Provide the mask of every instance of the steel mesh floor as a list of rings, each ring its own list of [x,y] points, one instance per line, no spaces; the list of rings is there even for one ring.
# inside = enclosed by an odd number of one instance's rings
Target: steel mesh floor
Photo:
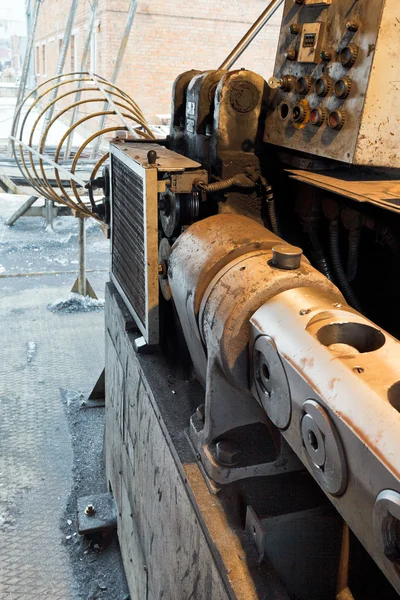
[[[0,194],[0,271],[3,275],[0,282],[0,600],[75,600],[83,598],[74,579],[68,546],[71,542],[61,529],[65,519],[65,508],[71,492],[73,459],[71,437],[61,397],[61,389],[71,389],[89,392],[104,365],[104,314],[103,310],[86,313],[52,313],[47,308],[48,303],[67,297],[76,276],[60,272],[60,276],[3,278],[7,273],[44,270],[42,263],[46,262],[47,270],[54,262],[61,270],[70,268],[76,253],[76,220],[68,217],[58,223],[63,233],[43,232],[40,219],[21,219],[13,229],[5,228],[5,220],[14,210],[15,201]],[[94,232],[91,244],[97,249],[96,265],[107,268],[108,246],[103,236]],[[104,297],[104,283],[107,273],[93,274],[88,277],[99,296]]]

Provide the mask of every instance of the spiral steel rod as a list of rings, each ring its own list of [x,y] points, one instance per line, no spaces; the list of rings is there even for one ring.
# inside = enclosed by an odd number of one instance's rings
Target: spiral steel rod
[[[35,87],[17,107],[10,137],[10,142],[15,160],[24,178],[40,197],[61,203],[78,212],[99,219],[100,217],[93,211],[96,207],[88,202],[86,186],[88,177],[92,179],[109,157],[108,153],[98,153],[90,159],[93,166],[90,174],[86,173],[84,177],[78,177],[75,173],[79,161],[88,166],[83,154],[89,145],[96,146],[103,135],[121,130],[127,131],[139,139],[155,139],[139,106],[124,90],[99,75],[82,70],[55,76]],[[52,132],[64,121],[69,118],[69,124],[61,136],[57,130],[57,146],[48,147]],[[103,103],[107,99],[108,109],[85,113],[78,118],[79,111],[87,111],[92,103]],[[107,117],[117,119],[118,124],[108,127],[99,127],[98,121],[102,122]],[[72,137],[78,132],[84,140],[72,153]],[[54,168],[54,177],[56,183],[52,183],[47,167]],[[36,141],[40,123],[43,131]],[[64,158],[71,153],[72,163]],[[33,118],[33,124],[28,128],[28,124]],[[73,102],[68,98],[73,95]],[[73,119],[67,116],[72,114]]]

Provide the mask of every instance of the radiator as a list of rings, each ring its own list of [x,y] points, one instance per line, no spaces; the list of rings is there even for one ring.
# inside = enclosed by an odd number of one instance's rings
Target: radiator
[[[155,345],[158,341],[158,240],[157,169],[144,166],[138,162],[120,146],[112,143],[111,148],[111,277],[147,343]]]
[[[177,194],[191,193],[195,179],[207,180],[207,172],[199,170],[200,164],[188,158],[153,143],[115,142],[110,145],[110,163],[111,187],[110,192],[111,224],[111,279],[117,288],[147,344],[151,345],[159,343],[159,293],[158,244],[163,234],[158,227],[158,194],[168,189]],[[148,154],[150,150],[154,151],[157,160],[151,165],[148,161]]]

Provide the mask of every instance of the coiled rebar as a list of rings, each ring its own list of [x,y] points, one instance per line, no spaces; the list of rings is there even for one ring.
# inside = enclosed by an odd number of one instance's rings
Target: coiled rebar
[[[99,219],[83,196],[87,194],[85,187],[87,182],[77,170],[77,164],[94,141],[100,139],[105,134],[122,130],[128,131],[133,138],[155,139],[140,108],[131,97],[118,86],[93,73],[83,71],[63,74],[47,80],[33,89],[16,110],[10,138],[13,154],[21,173],[38,195],[66,205],[70,208]],[[100,167],[108,158],[108,153],[100,152],[91,159],[91,169],[90,179],[94,178]],[[93,132],[93,119],[101,119],[105,117],[112,118],[116,124],[100,128],[90,135],[84,130],[89,126]],[[54,151],[49,148],[49,137],[62,122],[66,129],[61,137],[57,134],[58,143]],[[69,157],[73,137],[77,134],[84,138],[75,152],[71,165]],[[97,104],[102,103],[97,111],[93,110],[76,120],[78,111]],[[45,165],[53,167],[57,186],[51,184],[45,169]],[[106,101],[108,110],[103,110]],[[72,194],[66,188],[72,190]]]

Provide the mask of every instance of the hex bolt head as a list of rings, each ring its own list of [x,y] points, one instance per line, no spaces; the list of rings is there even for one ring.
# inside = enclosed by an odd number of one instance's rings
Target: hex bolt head
[[[223,465],[232,466],[236,465],[239,461],[241,452],[236,443],[230,440],[220,440],[216,445],[216,457],[218,461]]]
[[[275,245],[272,249],[272,265],[280,269],[289,270],[294,270],[300,268],[302,253],[302,249],[298,247],[285,244]]]
[[[92,504],[88,504],[85,509],[85,511],[84,511],[87,516],[92,516],[96,513],[96,509],[95,508]]]

